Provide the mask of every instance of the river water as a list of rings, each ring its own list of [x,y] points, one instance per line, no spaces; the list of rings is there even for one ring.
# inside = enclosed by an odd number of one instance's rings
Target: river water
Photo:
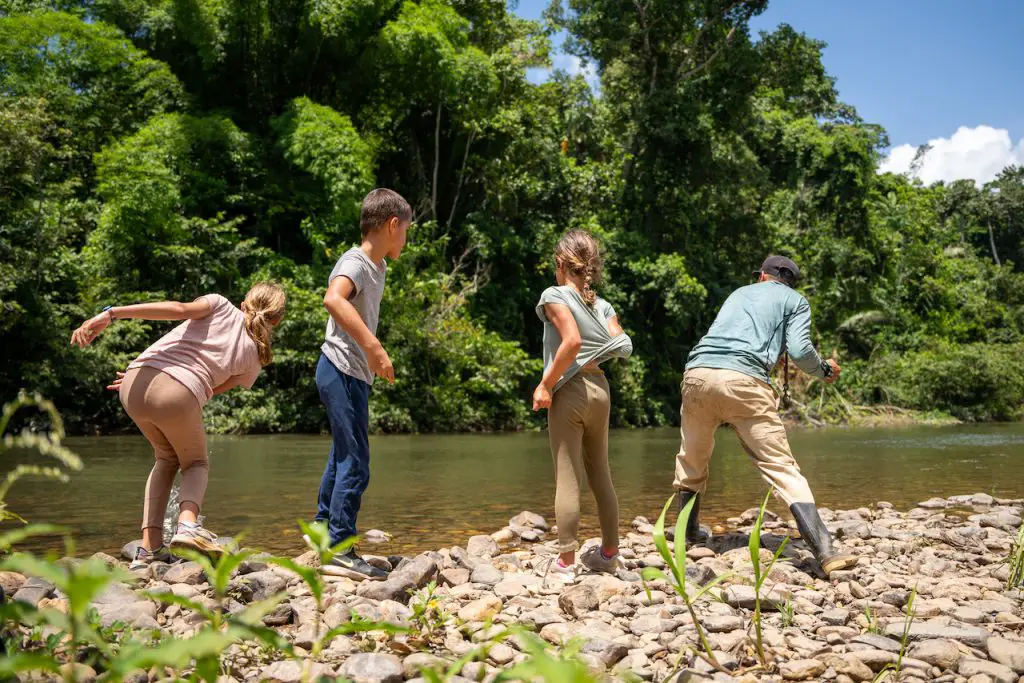
[[[494,532],[522,509],[542,514],[553,524],[554,488],[551,458],[545,433],[518,434],[381,436],[371,438],[372,480],[362,505],[361,529],[379,528],[393,534],[393,542],[371,548],[374,553],[406,553],[463,543],[472,534]],[[980,492],[1009,497],[1024,496],[1024,424],[996,424],[973,426],[852,429],[790,430],[792,448],[821,506],[847,509],[887,499],[902,510],[930,497]],[[329,447],[329,438],[309,436],[210,437],[210,483],[203,511],[209,528],[222,535],[245,534],[245,544],[280,553],[297,553],[303,548],[296,520],[313,518],[319,481]],[[152,461],[152,450],[141,436],[68,439],[68,446],[81,455],[86,466],[66,484],[31,480],[19,482],[8,497],[9,509],[31,521],[68,525],[74,530],[78,554],[118,550],[123,543],[139,537],[143,489]],[[680,437],[673,429],[612,431],[609,452],[625,529],[636,514],[655,518],[671,489],[673,463]],[[703,509],[706,520],[723,520],[758,504],[767,488],[731,431],[721,429],[712,463],[708,494]],[[595,506],[588,493],[583,498],[583,534],[597,534]],[[0,474],[27,460],[44,464],[40,458],[22,453],[0,457]],[[56,541],[37,541],[34,548],[57,547]]]

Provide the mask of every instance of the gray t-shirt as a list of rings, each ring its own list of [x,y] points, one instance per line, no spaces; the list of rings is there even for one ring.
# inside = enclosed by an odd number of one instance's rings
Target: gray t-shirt
[[[379,265],[373,263],[360,248],[355,247],[342,254],[329,276],[328,285],[338,276],[348,277],[354,283],[354,294],[350,300],[371,333],[376,336],[379,318],[379,309],[384,289],[386,274],[386,263],[382,260]],[[364,351],[347,332],[335,323],[333,317],[328,317],[325,341],[321,348],[324,355],[339,371],[372,385],[374,378]]]
[[[582,367],[594,361],[600,363],[614,357],[628,358],[632,352],[632,343],[630,337],[624,333],[613,337],[608,330],[608,321],[617,315],[612,305],[603,299],[597,298],[593,307],[588,306],[574,287],[567,285],[547,288],[542,294],[536,308],[537,315],[544,324],[543,346],[544,368],[546,373],[562,341],[558,331],[548,318],[545,309],[545,304],[564,304],[568,307],[574,318],[581,337],[581,347],[575,360],[555,385],[554,392],[580,371]]]

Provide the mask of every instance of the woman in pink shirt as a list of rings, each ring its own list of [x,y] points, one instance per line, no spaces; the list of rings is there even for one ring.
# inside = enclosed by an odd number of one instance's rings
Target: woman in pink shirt
[[[285,313],[286,296],[278,284],[263,282],[251,287],[239,309],[221,295],[209,294],[188,303],[169,301],[109,308],[82,324],[73,334],[70,342],[83,347],[91,343],[114,319],[185,320],[144,351],[108,388],[118,391],[125,410],[153,446],[156,460],[146,486],[143,521],[143,541],[130,568],[144,568],[155,560],[170,560],[170,552],[163,545],[163,522],[176,471],[182,471],[177,532],[171,542],[171,549],[186,548],[215,555],[221,551],[214,534],[200,526],[198,518],[207,485],[209,464],[202,409],[211,397],[240,385],[250,389],[263,367],[272,361],[271,335]]]

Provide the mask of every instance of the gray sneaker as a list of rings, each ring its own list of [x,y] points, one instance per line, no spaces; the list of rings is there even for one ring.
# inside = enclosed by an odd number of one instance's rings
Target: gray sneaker
[[[202,553],[212,558],[217,558],[224,552],[224,548],[217,542],[217,535],[197,524],[191,524],[181,521],[178,525],[177,532],[172,539],[170,544],[171,552],[185,549]]]
[[[129,571],[133,571],[148,568],[152,563],[157,562],[171,563],[175,560],[166,546],[161,545],[160,547],[150,551],[141,546],[138,547],[133,560],[128,567]]]
[[[618,553],[611,557],[606,557],[599,545],[593,545],[583,551],[580,557],[580,563],[588,569],[595,572],[615,574],[620,565],[620,559]]]

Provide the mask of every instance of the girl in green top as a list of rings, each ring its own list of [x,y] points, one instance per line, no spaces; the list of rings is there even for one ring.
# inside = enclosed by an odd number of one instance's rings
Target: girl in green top
[[[556,519],[559,537],[559,555],[538,567],[540,572],[571,582],[577,573],[576,554],[579,546],[576,538],[580,520],[579,493],[585,472],[597,503],[602,539],[601,545],[588,548],[579,559],[585,568],[596,571],[615,572],[618,556],[618,506],[608,464],[608,433],[610,409],[609,387],[599,364],[613,357],[627,358],[632,352],[632,343],[620,326],[616,313],[610,304],[597,296],[592,287],[600,279],[602,262],[596,239],[585,231],[571,230],[561,238],[554,252],[557,286],[545,289],[535,309],[544,326],[544,375],[533,396],[533,410],[548,408],[549,438],[554,461],[556,481]]]

